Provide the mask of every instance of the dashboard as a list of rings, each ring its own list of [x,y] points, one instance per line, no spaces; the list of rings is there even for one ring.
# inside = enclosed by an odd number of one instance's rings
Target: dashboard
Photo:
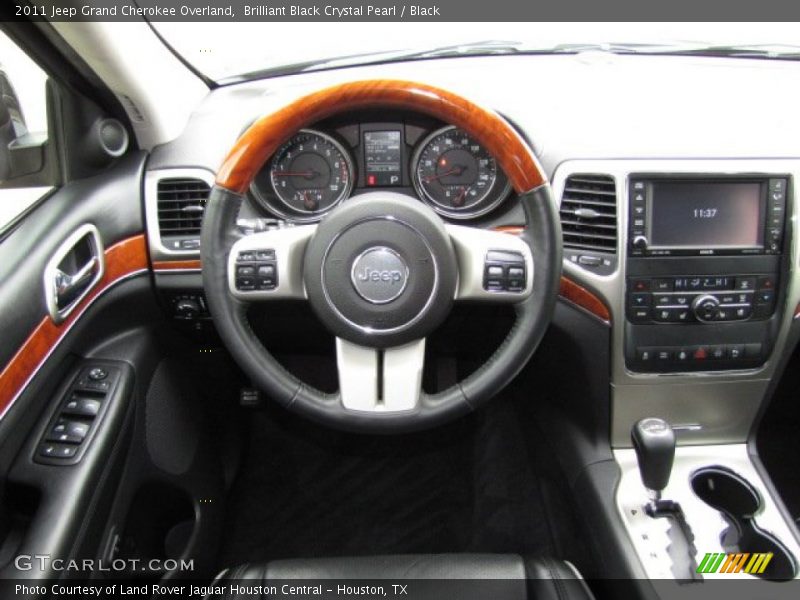
[[[213,91],[191,119],[183,136],[153,151],[146,173],[145,195],[151,251],[158,286],[178,291],[191,286],[197,249],[163,241],[158,225],[158,184],[168,178],[192,176],[213,183],[214,172],[240,133],[255,119],[310,92],[339,82],[373,78],[413,79],[452,90],[502,113],[533,144],[560,205],[564,235],[564,276],[604,310],[577,309],[602,322],[609,334],[608,355],[594,357],[607,366],[612,405],[611,434],[614,446],[627,446],[632,422],[655,413],[680,426],[682,444],[745,441],[796,332],[794,314],[800,298],[799,259],[795,233],[797,182],[800,178],[799,126],[791,100],[800,90],[800,66],[791,62],[660,56],[587,55],[476,57],[350,68],[226,86]],[[395,190],[427,203],[447,221],[480,228],[523,227],[524,217],[491,157],[443,123],[414,113],[359,111],[319,123],[289,139],[262,168],[240,216],[301,223],[320,221],[334,206],[376,188]],[[778,222],[770,197],[783,185]],[[636,90],[658,90],[645,97]]]
[[[301,130],[281,145],[256,176],[249,194],[263,213],[299,223],[316,222],[344,201],[369,191],[393,190],[419,199],[445,218],[456,221],[473,221],[490,214],[510,200],[512,186],[491,155],[473,138],[458,128],[409,113],[395,115],[383,113],[371,119],[369,114],[361,114],[325,122]]]

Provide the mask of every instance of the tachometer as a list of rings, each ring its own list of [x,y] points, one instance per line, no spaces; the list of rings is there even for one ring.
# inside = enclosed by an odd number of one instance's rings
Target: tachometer
[[[352,159],[340,143],[330,136],[318,131],[303,129],[277,150],[269,164],[268,173],[263,171],[256,179],[256,194],[260,196],[258,188],[264,189],[267,177],[268,184],[274,194],[282,204],[284,216],[297,217],[301,220],[318,216],[330,210],[349,195],[353,185],[354,173]]]
[[[412,160],[413,182],[418,195],[440,213],[453,218],[470,218],[484,214],[496,207],[508,194],[511,184],[488,151],[470,135],[455,126],[449,126],[431,133],[418,147]]]

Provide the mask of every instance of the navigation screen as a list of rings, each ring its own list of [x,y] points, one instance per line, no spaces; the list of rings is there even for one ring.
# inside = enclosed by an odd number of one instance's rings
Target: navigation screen
[[[763,247],[765,202],[760,183],[750,182],[655,181],[651,183],[649,217],[649,248],[679,249],[683,248],[702,249],[742,249]]]
[[[367,186],[398,186],[402,184],[401,177],[401,133],[398,129],[393,131],[368,131],[364,133],[365,169],[365,178]]]

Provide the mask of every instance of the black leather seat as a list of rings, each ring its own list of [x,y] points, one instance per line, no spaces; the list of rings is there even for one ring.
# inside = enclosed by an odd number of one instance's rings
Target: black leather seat
[[[447,591],[447,596],[464,600],[492,598],[498,600],[593,600],[593,595],[576,569],[568,562],[543,558],[527,558],[514,554],[440,554],[436,555],[410,555],[280,560],[259,564],[245,564],[222,572],[215,581],[227,591],[219,598],[245,598],[252,599],[272,597],[263,590],[253,589],[259,586],[282,585],[290,581],[303,580],[304,585],[316,580],[348,580],[347,585],[372,584],[384,584],[392,597],[392,584],[408,584],[408,598],[415,600],[431,598],[441,599],[443,590]],[[308,596],[293,594],[293,598],[315,597],[312,591]],[[330,589],[333,583],[322,587]]]

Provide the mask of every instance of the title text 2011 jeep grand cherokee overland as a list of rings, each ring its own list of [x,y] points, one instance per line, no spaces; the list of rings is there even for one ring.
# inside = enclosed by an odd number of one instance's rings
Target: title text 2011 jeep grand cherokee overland
[[[796,196],[800,167],[800,64],[775,52],[704,46],[566,45],[550,50],[503,42],[333,59],[331,50],[289,66],[264,58],[265,71],[251,73],[223,51],[246,47],[254,28],[214,25],[219,44],[207,56],[187,50],[206,25],[56,22],[7,25],[5,33],[46,71],[46,137],[29,130],[22,83],[4,59],[2,193],[44,185],[50,190],[4,226],[0,249],[0,449],[3,598],[80,594],[83,587],[144,595],[286,597],[370,595],[471,598],[640,598],[700,596],[789,597],[797,593],[800,501],[797,379],[800,291]]]

